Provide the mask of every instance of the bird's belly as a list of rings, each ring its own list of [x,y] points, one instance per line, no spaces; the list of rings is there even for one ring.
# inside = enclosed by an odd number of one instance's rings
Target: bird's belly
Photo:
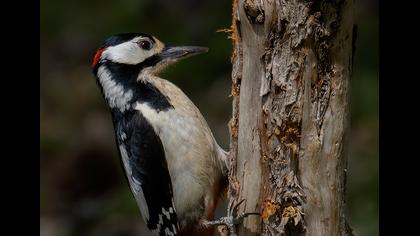
[[[211,193],[209,192],[215,182],[216,175],[215,171],[216,169],[214,140],[211,133],[207,132],[208,127],[203,127],[203,123],[197,117],[185,114],[175,109],[171,109],[157,113],[146,104],[140,104],[137,107],[154,127],[163,144],[173,188],[173,192],[176,209],[180,222],[181,226],[197,220],[203,215],[206,199]]]
[[[215,175],[210,172],[214,168],[210,160],[214,158],[210,155],[214,153],[212,144],[204,135],[200,133],[199,127],[195,126],[193,121],[192,123],[182,120],[174,120],[159,131],[162,143],[164,144],[165,153],[172,182],[175,204],[182,225],[183,218],[188,218],[190,221],[203,215],[205,197],[213,182],[210,178]]]

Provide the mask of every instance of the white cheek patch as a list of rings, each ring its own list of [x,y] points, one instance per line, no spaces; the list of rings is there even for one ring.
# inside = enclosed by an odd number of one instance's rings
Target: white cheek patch
[[[153,55],[159,52],[162,47],[161,43],[157,41],[156,45],[150,50],[145,50],[139,47],[137,43],[143,37],[137,37],[132,40],[115,46],[111,46],[106,49],[102,54],[102,58],[110,60],[117,63],[128,64],[134,65],[142,62]]]
[[[112,61],[114,62],[126,64],[136,64],[140,63],[146,59],[149,55],[145,52],[140,49],[136,43],[129,41],[118,45],[109,47],[103,52],[102,57]]]

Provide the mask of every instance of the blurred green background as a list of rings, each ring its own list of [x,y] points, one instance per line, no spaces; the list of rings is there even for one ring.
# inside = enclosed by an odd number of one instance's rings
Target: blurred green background
[[[231,1],[163,0],[136,1],[132,0],[109,1],[55,0],[41,0],[41,125],[40,129],[41,135],[41,206],[40,210],[41,236],[76,236],[147,235],[138,210],[126,184],[117,155],[110,115],[95,83],[90,66],[92,57],[103,40],[110,35],[122,32],[143,32],[153,34],[167,44],[180,45],[198,45],[210,47],[209,53],[183,61],[169,68],[163,75],[179,86],[195,103],[203,113],[222,147],[228,148],[229,138],[227,124],[231,116],[230,81],[231,66],[230,62],[231,44],[225,33],[216,33],[218,29],[229,28],[231,21]],[[347,194],[347,215],[356,235],[378,235],[378,164],[379,160],[378,123],[378,0],[356,1],[356,20],[359,27],[351,95],[351,122]]]

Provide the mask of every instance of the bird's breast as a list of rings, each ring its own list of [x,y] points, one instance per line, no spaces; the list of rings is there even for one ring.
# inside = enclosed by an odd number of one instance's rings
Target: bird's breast
[[[193,221],[203,216],[206,205],[213,196],[213,187],[217,182],[220,175],[217,159],[217,145],[207,123],[199,111],[192,102],[181,90],[171,83],[161,79],[148,81],[154,83],[155,87],[166,96],[173,107],[166,110],[156,110],[151,105],[146,102],[138,102],[135,107],[148,121],[152,125],[162,142],[164,148],[173,187],[174,199],[181,225],[186,224],[183,220],[188,221]]]

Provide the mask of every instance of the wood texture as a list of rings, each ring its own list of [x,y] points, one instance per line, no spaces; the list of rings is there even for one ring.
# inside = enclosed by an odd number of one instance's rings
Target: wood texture
[[[233,115],[229,125],[231,136],[231,151],[229,197],[231,204],[246,198],[245,202],[241,207],[241,212],[261,212],[261,217],[252,216],[246,219],[238,234],[245,235],[346,235],[351,233],[345,222],[344,211],[344,200],[347,159],[345,154],[346,130],[348,126],[349,102],[349,85],[352,67],[354,34],[353,25],[353,0],[330,1],[234,0],[233,5],[231,36],[234,42],[232,81]]]

